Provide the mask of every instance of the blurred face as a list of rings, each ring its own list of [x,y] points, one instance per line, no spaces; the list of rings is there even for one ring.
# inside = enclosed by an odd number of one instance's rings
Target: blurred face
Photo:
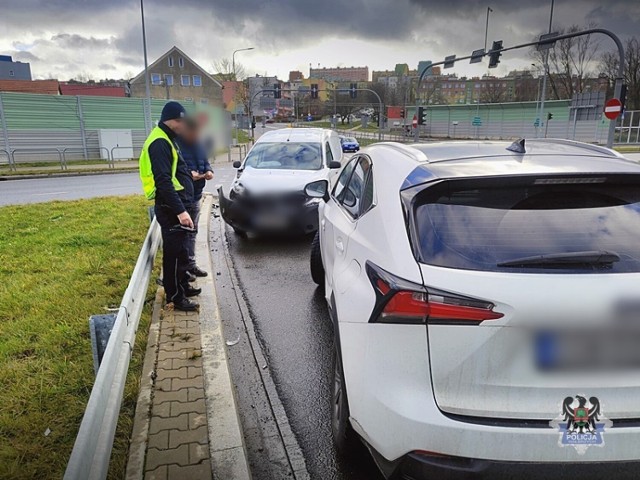
[[[178,135],[183,135],[186,129],[186,122],[182,119],[171,119],[173,120],[168,120],[164,122],[166,126],[168,126],[172,131]]]
[[[184,122],[184,131],[181,135],[184,140],[188,143],[194,143],[198,140],[199,132],[199,128],[198,124],[194,121],[188,120]]]

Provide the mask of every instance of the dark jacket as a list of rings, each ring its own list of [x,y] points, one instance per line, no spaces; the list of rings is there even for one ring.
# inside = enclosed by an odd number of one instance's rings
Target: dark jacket
[[[189,145],[178,137],[177,141],[185,161],[190,171],[197,171],[200,175],[213,170],[208,160],[207,154],[203,146],[199,142]],[[194,200],[199,201],[202,196],[202,192],[206,183],[205,178],[197,181],[193,181],[194,195]]]
[[[176,177],[179,182],[185,189],[176,192],[171,179],[172,175],[171,169],[173,160],[171,147],[165,139],[160,138],[154,141],[149,147],[149,155],[156,188],[156,193],[155,202],[157,206],[168,208],[176,216],[185,211],[194,201],[194,187],[190,171],[182,156],[178,147],[178,161],[176,173]],[[164,124],[160,122],[159,126],[168,136],[175,145],[176,134]]]

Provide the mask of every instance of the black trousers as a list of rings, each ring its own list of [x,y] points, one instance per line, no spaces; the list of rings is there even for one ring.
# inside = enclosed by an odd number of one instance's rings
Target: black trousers
[[[156,218],[161,228],[163,244],[163,283],[165,291],[167,303],[174,302],[178,302],[184,299],[184,286],[186,283],[186,271],[188,268],[188,252],[187,248],[188,232],[179,228],[179,222],[176,215],[167,208],[156,204],[155,209]]]
[[[188,265],[187,269],[190,270],[196,267],[195,246],[196,241],[198,220],[200,211],[200,201],[197,201],[192,205],[187,208],[187,210],[193,221],[196,231],[187,233],[187,241],[186,243],[188,259]]]

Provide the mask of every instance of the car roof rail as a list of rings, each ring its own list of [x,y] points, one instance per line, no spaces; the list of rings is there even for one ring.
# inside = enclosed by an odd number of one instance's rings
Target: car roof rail
[[[610,157],[625,158],[622,154],[609,148],[598,145],[566,139],[556,138],[537,138],[535,139],[528,139],[527,142],[536,143],[542,143],[564,145],[582,149],[606,155]]]
[[[429,160],[425,153],[411,146],[396,142],[379,142],[370,146],[374,147],[378,146],[392,148],[398,152],[410,157],[415,161],[420,162],[428,162]]]

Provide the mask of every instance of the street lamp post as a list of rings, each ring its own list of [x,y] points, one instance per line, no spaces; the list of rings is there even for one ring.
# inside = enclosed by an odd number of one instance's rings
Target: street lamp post
[[[253,47],[248,47],[246,48],[238,49],[232,52],[232,64],[233,78],[234,82],[237,82],[236,72],[235,65],[235,54],[242,51],[247,51],[252,50],[255,48]],[[236,144],[238,144],[238,120],[237,107],[236,105],[235,120],[235,130],[234,128]]]
[[[544,114],[544,107],[547,87],[548,65],[549,52],[550,51],[546,50],[544,56],[544,62],[543,66],[544,68],[542,90],[540,96],[540,106],[539,113],[541,125],[545,123]],[[552,26],[554,7],[554,0],[551,0],[551,4],[548,33],[551,34],[552,30]]]
[[[140,0],[142,30],[143,45],[144,63],[145,87],[145,127],[147,135],[150,133],[152,127],[150,98],[150,83],[148,67],[148,59],[147,52],[146,37],[143,0]]]

